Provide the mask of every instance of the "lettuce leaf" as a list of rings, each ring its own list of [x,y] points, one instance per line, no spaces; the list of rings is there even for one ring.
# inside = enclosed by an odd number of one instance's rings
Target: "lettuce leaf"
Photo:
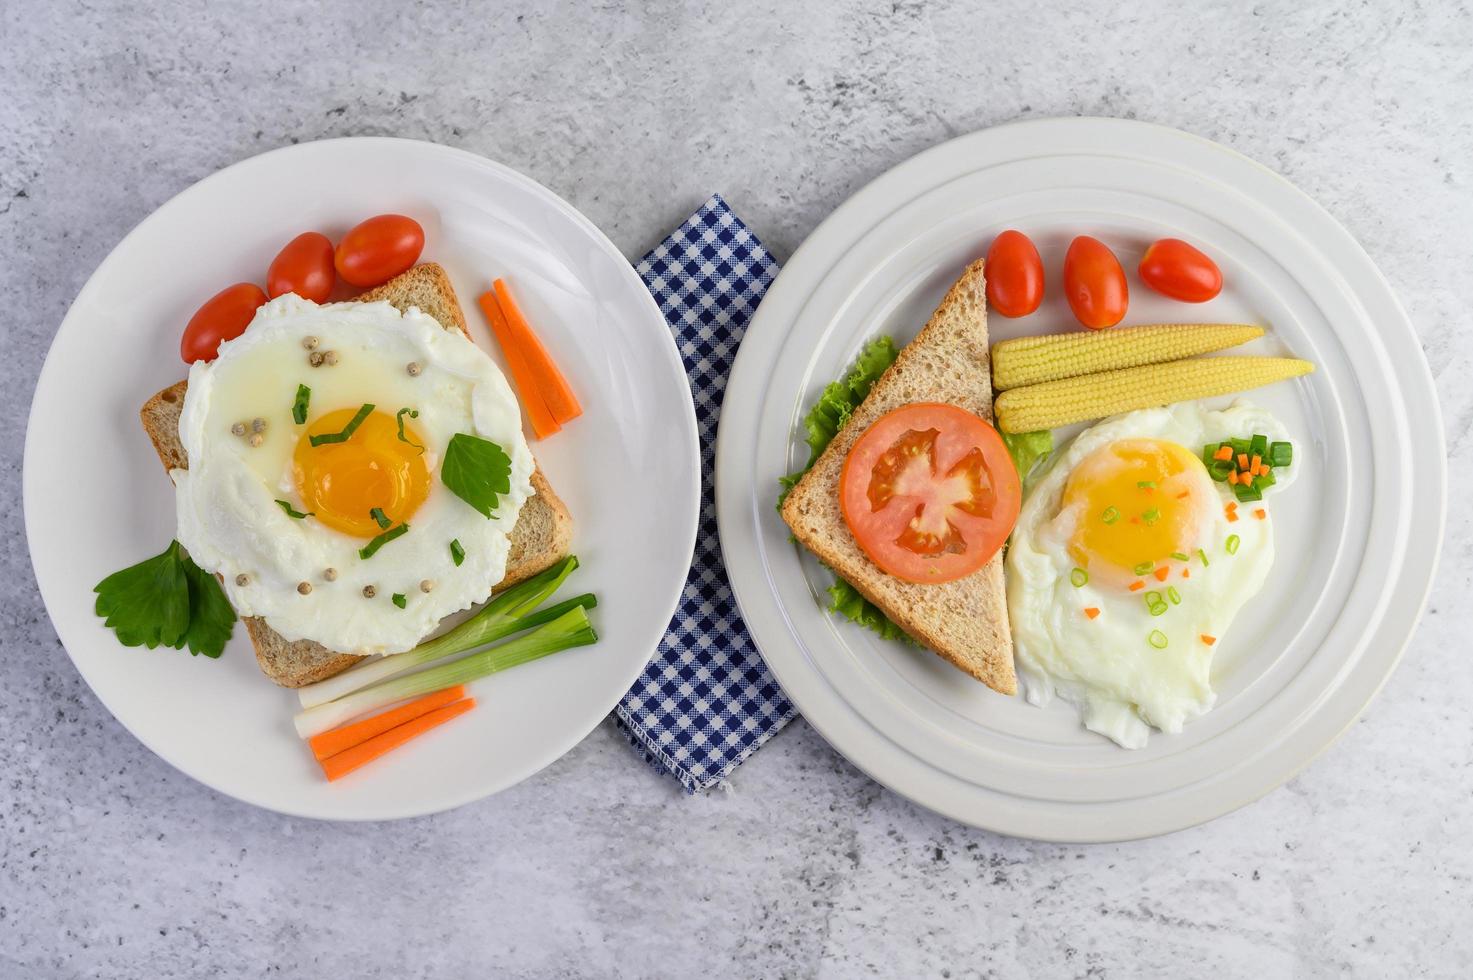
[[[898,351],[892,337],[880,336],[866,345],[845,377],[826,386],[820,397],[805,417],[806,440],[810,451],[809,459],[801,470],[779,478],[781,489],[777,505],[779,509],[790,491],[819,458],[835,436],[849,421],[853,412],[868,394],[871,387],[895,361]],[[830,610],[888,639],[912,640],[876,606],[869,602],[848,583],[836,576],[834,585],[827,590],[831,598]]]
[[[1053,451],[1054,445],[1051,430],[1040,430],[1031,432],[1014,434],[1000,433],[1018,471],[1020,482],[1026,484],[1034,469],[1042,464]]]

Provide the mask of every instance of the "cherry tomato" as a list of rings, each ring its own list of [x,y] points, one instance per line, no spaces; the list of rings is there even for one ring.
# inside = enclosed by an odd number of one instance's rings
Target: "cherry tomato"
[[[990,247],[986,258],[985,271],[987,298],[1000,315],[1011,318],[1025,316],[1037,310],[1042,302],[1044,291],[1044,268],[1039,252],[1027,236],[1017,230],[1007,230],[999,234]]]
[[[1069,306],[1080,323],[1088,328],[1096,330],[1114,326],[1124,317],[1128,304],[1128,287],[1124,272],[1118,260],[1105,244],[1089,236],[1078,236],[1072,242],[1066,254],[1064,266],[1064,287]]]
[[[368,219],[351,229],[336,248],[335,263],[338,274],[351,285],[366,288],[378,286],[412,267],[420,256],[424,245],[424,231],[417,222],[403,215],[385,214]]]
[[[1018,475],[1000,435],[988,422],[968,411],[948,404],[918,403],[896,409],[876,420],[858,439],[847,456],[841,476],[840,499],[843,516],[861,549],[885,572],[916,583],[944,583],[976,572],[1002,547],[1020,512],[1021,490]]]
[[[1164,295],[1184,302],[1199,303],[1213,299],[1220,293],[1223,283],[1222,275],[1218,267],[1207,255],[1181,239],[1166,238],[1154,242],[1146,251],[1140,263],[1138,271],[1141,279],[1150,288]]]
[[[200,307],[187,324],[181,342],[181,356],[186,363],[214,360],[221,343],[239,336],[251,322],[257,309],[267,302],[267,296],[256,284],[243,282],[228,287],[217,294]]]
[[[324,235],[316,232],[306,232],[291,240],[278,254],[267,269],[267,295],[272,298],[288,293],[293,293],[317,303],[326,302],[335,284],[334,251],[331,241]]]

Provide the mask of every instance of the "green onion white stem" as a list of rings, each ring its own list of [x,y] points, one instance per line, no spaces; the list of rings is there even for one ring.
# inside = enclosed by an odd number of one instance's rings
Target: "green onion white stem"
[[[306,739],[334,728],[354,718],[403,700],[417,697],[460,684],[467,683],[563,650],[596,642],[597,636],[582,606],[575,606],[552,621],[505,643],[421,672],[379,683],[343,698],[302,711],[294,719],[299,736]]]
[[[574,555],[495,596],[480,612],[447,632],[406,652],[368,661],[323,681],[302,687],[298,692],[302,707],[309,708],[329,702],[364,687],[431,661],[470,650],[539,624],[555,616],[514,625],[552,595],[579,563]],[[591,608],[595,603],[591,595],[578,598],[577,603]],[[563,610],[570,604],[565,603],[553,608]]]

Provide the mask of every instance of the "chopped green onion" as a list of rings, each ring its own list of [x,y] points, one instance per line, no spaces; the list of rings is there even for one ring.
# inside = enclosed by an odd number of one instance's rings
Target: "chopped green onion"
[[[1137,481],[1137,487],[1144,490],[1149,489],[1155,489],[1157,485],[1154,481]]]
[[[406,606],[407,600],[405,595],[400,593],[396,593],[391,596],[392,603],[399,608],[403,610]]]
[[[409,525],[401,524],[376,536],[363,548],[359,550],[360,558],[365,560],[372,557],[383,545],[406,533],[409,529]]]
[[[1187,554],[1180,552],[1174,552],[1169,556],[1175,560],[1184,562],[1189,561],[1189,557]]]
[[[1168,644],[1167,636],[1158,630],[1153,630],[1147,637],[1149,644],[1156,649],[1165,649]]]
[[[1227,552],[1231,555],[1238,551],[1241,541],[1240,537],[1235,534],[1228,537],[1225,544]]]
[[[455,566],[458,567],[463,563],[465,556],[465,551],[458,539],[453,539],[450,543],[449,548]]]
[[[1158,508],[1153,507],[1144,512],[1141,516],[1144,522],[1148,525],[1154,525],[1160,518],[1161,514]]]
[[[1249,453],[1250,441],[1246,439],[1233,439],[1229,441],[1234,451],[1234,455]]]
[[[1272,467],[1285,467],[1292,464],[1293,454],[1292,443],[1280,441],[1270,445],[1266,459]]]
[[[1164,601],[1148,607],[1149,613],[1154,617],[1158,617],[1167,613],[1168,607]]]
[[[1214,460],[1208,467],[1209,474],[1214,481],[1219,482],[1226,482],[1230,474],[1235,471],[1235,467],[1231,462]]]
[[[374,411],[375,405],[366,402],[340,432],[321,434],[309,436],[310,446],[315,447],[325,444],[346,442],[367,417]]]
[[[1154,562],[1147,561],[1136,565],[1133,569],[1134,573],[1138,575],[1144,575],[1150,573],[1154,567]]]
[[[1261,490],[1274,485],[1277,482],[1273,472],[1261,472],[1259,476],[1255,479],[1253,486]]]
[[[292,411],[293,418],[296,424],[300,425],[305,423],[312,389],[303,384],[299,384],[297,390],[293,404]]]
[[[1150,607],[1162,602],[1162,598],[1161,593],[1154,591],[1148,591],[1143,594],[1143,599],[1146,605]]]
[[[1105,509],[1102,513],[1101,518],[1104,523],[1111,526],[1119,520],[1120,514],[1117,508],[1110,506]]]
[[[308,738],[384,706],[479,679],[569,648],[595,643],[598,638],[583,607],[569,609],[557,618],[520,637],[430,669],[376,684],[346,696],[301,712],[294,719],[300,737]]]
[[[1073,586],[1077,588],[1083,587],[1089,580],[1088,574],[1084,569],[1075,567],[1071,572],[1070,579]]]
[[[1233,487],[1234,496],[1240,502],[1253,502],[1262,500],[1262,493],[1260,489],[1250,484],[1239,483]]]
[[[277,499],[275,501],[285,512],[290,518],[299,520],[309,516],[314,516],[315,512],[311,512],[305,513],[295,510],[287,500]]]
[[[1167,589],[1167,595],[1173,605],[1179,605],[1181,602],[1181,596],[1176,587],[1172,586]]]
[[[418,411],[410,408],[402,408],[396,413],[397,435],[398,439],[418,449],[421,454],[425,451],[425,447],[415,442],[407,437],[404,428],[404,417],[407,413],[411,419],[417,419],[419,415]]]
[[[1203,566],[1206,567],[1210,565],[1210,563],[1203,549],[1197,549],[1197,554],[1201,561]]]
[[[392,522],[387,516],[381,508],[375,507],[370,510],[369,515],[378,525],[382,529],[388,528]]]
[[[1261,458],[1268,454],[1269,444],[1267,437],[1261,434],[1254,434],[1251,438],[1248,451],[1250,456],[1257,455]]]

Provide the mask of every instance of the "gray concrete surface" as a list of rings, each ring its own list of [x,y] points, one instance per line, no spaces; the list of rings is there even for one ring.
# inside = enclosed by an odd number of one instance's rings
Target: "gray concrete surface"
[[[1473,446],[1473,323],[1473,17],[1467,3],[1296,2],[982,5],[942,2],[436,4],[373,0],[275,5],[0,0],[0,413],[0,977],[418,976],[1467,976],[1473,973],[1473,668],[1470,664]],[[32,387],[54,330],[86,277],[133,224],[180,190],[224,165],[285,143],[352,134],[406,135],[469,148],[522,170],[570,200],[636,258],[712,191],[720,191],[782,258],[843,199],[885,169],[953,135],[1015,119],[1078,114],[1125,116],[1173,125],[1228,144],[1285,174],[1346,224],[1385,271],[1416,324],[1438,380],[1451,456],[1452,505],[1444,561],[1428,614],[1402,666],[1363,720],[1309,770],[1259,803],[1195,831],[1124,846],[1065,847],[998,838],[925,813],[866,779],[799,721],[736,773],[728,791],[691,799],[642,767],[608,723],[542,775],[493,799],[441,816],[387,825],[334,827],[254,810],[197,785],[149,753],[113,720],[72,669],[45,616],[30,570],[20,508],[21,452]]]

